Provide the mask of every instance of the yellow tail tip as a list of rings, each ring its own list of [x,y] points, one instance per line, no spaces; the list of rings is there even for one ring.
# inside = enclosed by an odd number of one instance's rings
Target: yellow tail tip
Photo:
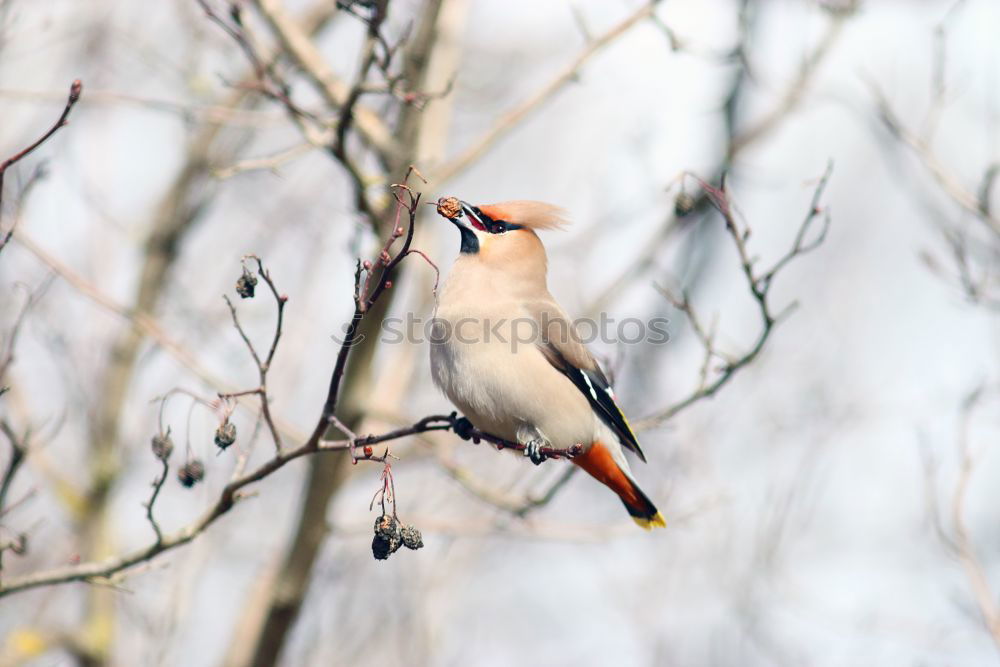
[[[655,527],[666,527],[666,523],[664,518],[661,513],[657,512],[652,518],[632,517],[634,522],[643,529],[647,530],[651,530]]]

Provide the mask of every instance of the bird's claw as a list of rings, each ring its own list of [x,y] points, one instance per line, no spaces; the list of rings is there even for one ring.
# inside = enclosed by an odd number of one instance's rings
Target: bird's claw
[[[454,421],[453,430],[455,434],[462,439],[467,441],[473,439],[473,432],[475,428],[471,422],[466,417],[460,417]]]
[[[542,447],[546,444],[543,440],[537,439],[532,439],[525,444],[524,455],[530,459],[535,465],[540,465],[549,457],[540,451]]]

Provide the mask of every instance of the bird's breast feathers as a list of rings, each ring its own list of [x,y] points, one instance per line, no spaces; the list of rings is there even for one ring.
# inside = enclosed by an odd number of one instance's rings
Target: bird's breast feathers
[[[564,375],[551,365],[539,349],[526,323],[530,319],[517,304],[497,302],[489,305],[488,311],[468,308],[457,311],[442,302],[436,312],[431,339],[431,367],[434,381],[457,407],[478,427],[504,438],[515,439],[518,428],[527,425],[534,426],[557,447],[569,447],[576,443],[588,444],[595,427],[595,416],[587,401]]]

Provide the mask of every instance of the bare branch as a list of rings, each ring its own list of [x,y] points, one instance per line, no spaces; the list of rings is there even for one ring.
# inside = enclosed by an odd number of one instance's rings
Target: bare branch
[[[435,272],[435,279],[432,291],[433,296],[436,297],[437,295],[440,279],[440,269],[424,252],[418,249],[409,249],[406,254],[416,254],[422,257],[425,261]]]
[[[883,123],[892,136],[912,150],[945,194],[960,207],[977,218],[994,235],[1000,238],[1000,220],[991,215],[988,199],[988,194],[993,177],[989,175],[993,167],[987,170],[980,188],[980,197],[966,189],[960,182],[937,157],[928,143],[905,127],[879,89],[872,83],[871,88]],[[983,191],[987,193],[983,198]]]
[[[54,277],[50,275],[38,288],[28,295],[11,328],[6,337],[0,356],[0,396],[8,389],[2,383],[14,360],[17,340],[28,313],[41,298],[51,284]]]
[[[159,112],[174,114],[185,120],[234,127],[259,128],[273,126],[285,118],[284,113],[280,111],[235,108],[223,105],[202,104],[156,98],[104,89],[87,89],[87,105],[92,108],[97,105],[110,106],[132,106]],[[22,90],[17,89],[0,89],[0,97],[27,102],[50,102],[65,100],[64,92]]]
[[[68,118],[74,106],[78,101],[82,92],[82,82],[78,79],[71,84],[69,94],[63,112],[53,126],[35,142],[0,163],[0,204],[2,204],[3,187],[4,175],[7,169],[28,155],[44,143],[61,128],[68,124]],[[0,234],[0,252],[9,241],[13,233],[13,227],[4,234]]]
[[[252,65],[256,81],[251,85],[245,83],[240,85],[252,88],[281,103],[293,118],[318,121],[315,115],[303,110],[289,96],[289,87],[274,74],[273,62],[266,62],[243,28],[239,5],[234,3],[230,5],[232,22],[227,21],[212,8],[209,0],[196,0],[210,20],[217,25],[236,42]]]
[[[381,43],[385,43],[379,32],[382,22],[386,19],[385,6],[381,3],[376,3],[370,18],[365,19],[368,28],[365,42],[362,48],[362,53],[356,79],[340,109],[336,127],[336,136],[332,150],[335,155],[341,157],[345,156],[345,144],[348,131],[353,121],[354,109],[363,92],[363,88],[372,67],[376,64],[377,58],[376,47]],[[386,44],[387,59],[391,52]],[[389,68],[386,60],[383,70]]]
[[[254,0],[254,5],[281,43],[284,50],[291,56],[331,107],[339,108],[347,103],[350,91],[347,85],[337,77],[307,33],[287,11],[279,0]],[[353,122],[364,139],[378,152],[384,163],[390,163],[402,152],[390,128],[370,109],[356,105],[352,112]]]
[[[847,18],[852,12],[832,12],[826,31],[817,45],[809,54],[801,66],[797,75],[785,91],[780,101],[772,110],[751,126],[735,135],[729,144],[727,160],[731,162],[734,157],[761,137],[770,133],[788,116],[798,108],[810,86],[813,78],[837,41]]]
[[[928,498],[931,514],[939,537],[945,547],[957,557],[965,574],[984,626],[998,651],[1000,651],[1000,607],[997,603],[997,597],[990,583],[986,568],[977,554],[975,544],[965,520],[965,504],[976,467],[976,461],[970,445],[970,426],[975,409],[980,405],[984,392],[984,387],[977,387],[968,394],[962,403],[956,435],[956,445],[960,459],[959,474],[952,494],[950,512],[950,528],[945,526],[933,479],[933,468],[928,464]]]
[[[695,333],[705,350],[705,359],[697,387],[686,397],[638,422],[636,427],[641,430],[651,428],[663,423],[698,401],[712,396],[728,383],[735,373],[756,359],[779,322],[790,313],[795,304],[778,313],[773,312],[769,297],[774,277],[792,260],[815,249],[824,241],[831,219],[818,205],[832,173],[832,163],[830,163],[815,188],[808,212],[799,227],[792,247],[768,270],[758,274],[747,247],[750,228],[740,229],[734,215],[724,180],[719,189],[695,177],[704,192],[723,217],[727,231],[737,251],[744,276],[757,307],[761,321],[761,330],[753,344],[740,357],[732,358],[716,350],[713,337],[703,329],[686,297],[678,298],[662,288],[661,292],[690,319]],[[712,358],[719,358],[724,361],[714,380],[708,379],[708,365]],[[820,232],[810,240],[806,240],[816,220],[822,215]]]
[[[308,153],[317,147],[313,142],[305,141],[271,155],[240,160],[227,166],[215,168],[212,175],[221,180],[229,179],[239,174],[251,171],[264,170],[275,172],[279,167]]]
[[[163,542],[163,535],[160,527],[153,514],[154,506],[156,500],[169,474],[169,462],[167,457],[161,457],[162,469],[161,474],[153,481],[153,490],[149,500],[144,505],[146,509],[146,516],[156,535],[156,544]]]
[[[264,267],[261,259],[253,254],[244,258],[244,261],[252,259],[256,262],[258,275],[264,280],[275,300],[277,310],[275,330],[267,356],[262,360],[241,324],[235,307],[227,295],[223,297],[230,311],[234,326],[247,347],[257,367],[260,385],[255,389],[231,393],[220,394],[220,398],[235,398],[248,395],[258,395],[260,399],[262,416],[270,431],[276,450],[280,454],[282,447],[282,441],[280,432],[270,412],[270,399],[267,388],[267,375],[273,361],[282,333],[284,309],[289,297],[280,294],[268,271]]]
[[[10,445],[11,455],[0,484],[0,519],[7,512],[7,498],[14,479],[20,467],[23,463],[27,452],[26,439],[19,438],[9,423],[5,420],[0,420],[0,430],[6,437]]]
[[[576,78],[581,68],[588,62],[590,58],[612,43],[637,24],[653,15],[656,8],[656,0],[643,5],[629,16],[598,37],[589,41],[577,57],[562,70],[547,84],[530,97],[501,116],[493,126],[456,157],[433,172],[429,180],[435,185],[441,185],[479,159],[500,139],[520,123],[523,119],[542,106],[567,84]]]

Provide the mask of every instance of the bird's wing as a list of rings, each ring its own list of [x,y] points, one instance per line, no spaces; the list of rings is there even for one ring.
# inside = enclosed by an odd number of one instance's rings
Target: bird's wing
[[[614,392],[607,378],[597,362],[579,338],[566,314],[552,297],[525,304],[538,324],[540,335],[537,345],[550,364],[566,376],[586,398],[597,414],[616,434],[625,447],[635,452],[642,461],[647,461],[626,418],[616,402]]]

